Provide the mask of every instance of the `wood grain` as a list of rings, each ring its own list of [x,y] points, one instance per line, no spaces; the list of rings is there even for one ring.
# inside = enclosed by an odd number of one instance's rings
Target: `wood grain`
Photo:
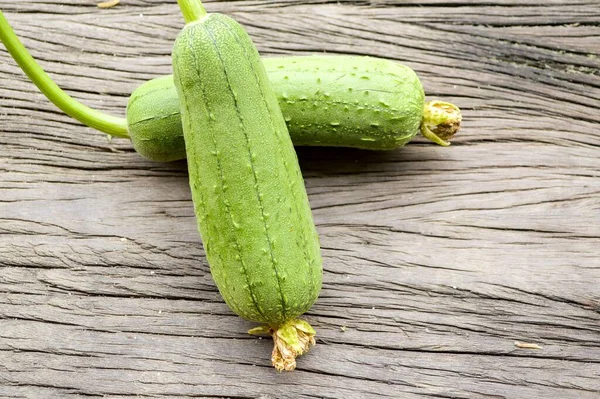
[[[2,50],[0,54],[0,397],[21,398],[231,397],[236,398],[598,398],[600,394],[600,112],[600,4],[594,0],[363,1],[223,1],[206,3],[209,10],[228,13],[245,25],[263,54],[351,53],[386,57],[408,64],[420,74],[429,97],[452,100],[464,110],[464,127],[450,148],[437,147],[420,138],[402,150],[380,153],[343,149],[301,148],[298,152],[321,239],[325,264],[323,293],[307,317],[318,331],[318,343],[293,373],[278,374],[268,365],[271,342],[246,335],[252,324],[234,316],[221,299],[211,279],[194,221],[185,163],[157,164],[138,157],[127,140],[111,140],[69,119],[48,103]],[[0,7],[33,54],[62,87],[89,105],[122,116],[129,92],[150,77],[170,73],[170,47],[183,22],[174,1],[124,0],[115,8],[99,10],[91,0],[0,0]],[[517,348],[515,341],[538,344],[542,349]]]

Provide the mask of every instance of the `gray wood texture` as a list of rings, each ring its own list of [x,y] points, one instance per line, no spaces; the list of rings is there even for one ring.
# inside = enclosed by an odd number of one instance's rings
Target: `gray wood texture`
[[[360,1],[269,1],[207,2],[208,10],[228,13],[247,27],[262,54],[352,53],[380,56],[403,62],[418,71],[429,97],[451,100],[464,110],[464,127],[449,149],[418,139],[401,150],[380,153],[343,149],[302,148],[298,151],[323,248],[325,282],[319,299],[306,317],[318,331],[318,345],[299,361],[296,372],[279,374],[268,364],[272,342],[245,334],[254,325],[235,316],[222,301],[212,281],[196,228],[184,161],[163,165],[141,159],[126,140],[111,140],[69,119],[43,98],[2,49],[0,53],[0,398],[85,398],[225,397],[240,398],[600,398],[600,3],[596,0]],[[33,54],[64,89],[87,104],[122,116],[129,93],[147,79],[170,72],[170,48],[182,22],[175,1],[124,0],[115,8],[100,10],[94,0],[0,0],[0,7]],[[519,348],[515,341],[540,345],[541,349]]]

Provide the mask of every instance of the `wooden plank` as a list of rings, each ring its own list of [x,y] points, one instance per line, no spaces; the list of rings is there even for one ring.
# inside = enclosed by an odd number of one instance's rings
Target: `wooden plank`
[[[37,92],[2,50],[0,59],[0,397],[195,397],[290,398],[309,397],[596,398],[600,395],[600,205],[599,115],[600,101],[600,5],[587,0],[446,2],[437,1],[261,1],[211,2],[208,9],[231,14],[246,26],[263,54],[350,53],[387,57],[408,64],[420,74],[429,95],[450,100],[464,109],[465,126],[451,148],[439,148],[420,138],[403,150],[381,153],[342,149],[302,148],[298,152],[322,243],[325,264],[323,293],[307,317],[318,330],[318,346],[300,360],[296,372],[278,375],[268,364],[271,343],[245,334],[253,325],[230,313],[213,284],[196,229],[184,162],[157,164],[138,157],[126,140],[109,140],[62,115]],[[123,116],[128,94],[146,79],[170,72],[169,48],[182,23],[175,2],[130,0],[103,11],[87,0],[0,2],[0,6],[28,47],[60,85],[91,106]],[[541,345],[541,349],[517,348],[515,341]]]

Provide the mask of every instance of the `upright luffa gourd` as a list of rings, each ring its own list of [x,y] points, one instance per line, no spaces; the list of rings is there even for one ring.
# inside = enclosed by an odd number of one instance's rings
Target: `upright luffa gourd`
[[[319,242],[297,158],[275,95],[255,47],[244,29],[232,19],[222,14],[206,14],[198,1],[178,0],[188,24],[177,37],[173,50],[174,79],[179,98],[188,163],[189,177],[198,224],[213,277],[225,301],[233,311],[242,317],[266,325],[250,332],[271,332],[275,345],[271,361],[278,370],[292,370],[295,366],[295,356],[304,353],[314,342],[314,330],[307,322],[296,319],[311,307],[318,295],[321,285],[322,269]]]

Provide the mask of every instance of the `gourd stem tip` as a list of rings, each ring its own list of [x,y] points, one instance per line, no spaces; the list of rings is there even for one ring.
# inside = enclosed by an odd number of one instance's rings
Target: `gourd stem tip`
[[[442,146],[450,146],[450,141],[460,129],[462,118],[460,109],[455,105],[447,102],[437,101],[430,101],[425,104],[424,108],[423,119],[421,125],[421,132],[424,137]]]
[[[301,355],[309,351],[310,347],[315,345],[315,330],[305,320],[295,319],[286,322],[278,327],[259,327],[251,329],[249,333],[254,335],[269,334],[272,336],[274,343],[271,359],[272,363],[276,370],[280,371],[293,371],[296,367],[296,357]]]

